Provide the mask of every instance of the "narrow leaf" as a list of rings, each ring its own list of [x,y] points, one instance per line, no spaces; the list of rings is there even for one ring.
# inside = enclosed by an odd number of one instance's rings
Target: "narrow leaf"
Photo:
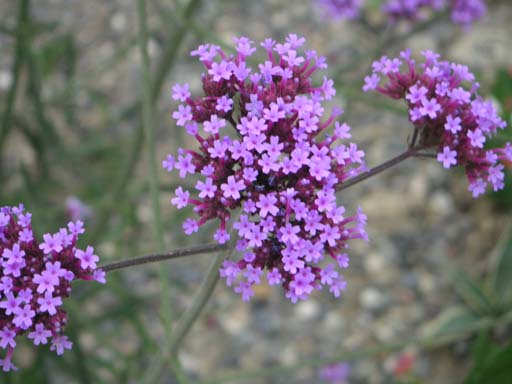
[[[449,278],[455,289],[464,301],[466,305],[476,312],[483,315],[493,315],[493,307],[491,301],[485,292],[482,284],[471,277],[462,269],[458,267],[451,267],[449,270]]]
[[[420,331],[421,337],[430,339],[439,338],[456,334],[470,332],[476,328],[481,323],[482,319],[477,316],[466,307],[462,306],[453,306],[444,311],[434,319],[425,324]]]

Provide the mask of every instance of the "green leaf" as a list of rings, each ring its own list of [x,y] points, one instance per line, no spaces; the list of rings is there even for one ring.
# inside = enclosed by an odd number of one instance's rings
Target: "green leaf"
[[[483,320],[468,308],[463,306],[453,306],[445,310],[434,319],[424,324],[420,330],[421,338],[434,339],[453,336],[471,332],[479,326]]]
[[[501,133],[488,141],[488,147],[500,147],[510,140],[512,133],[512,72],[506,68],[502,68],[496,72],[494,83],[491,88],[492,95],[494,96],[496,102],[499,103],[502,118],[510,125],[500,132]],[[505,187],[501,190],[490,194],[490,196],[497,205],[503,208],[512,208],[512,179],[508,173],[505,175]]]
[[[492,303],[491,301],[485,292],[482,282],[476,280],[470,277],[462,268],[453,266],[455,267],[449,267],[448,272],[450,280],[458,294],[459,294],[466,304],[469,307],[474,311],[482,315],[493,315],[494,313]]]
[[[497,245],[493,251],[495,263],[494,267],[489,276],[488,282],[490,291],[492,292],[492,296],[496,298],[497,304],[500,308],[506,309],[512,301],[512,226],[508,225]]]
[[[508,384],[512,382],[512,343],[509,343],[506,347],[498,348],[488,344],[485,348],[487,353],[485,354],[479,355],[479,358],[475,358],[474,366],[465,381],[466,384],[490,383],[495,384]]]

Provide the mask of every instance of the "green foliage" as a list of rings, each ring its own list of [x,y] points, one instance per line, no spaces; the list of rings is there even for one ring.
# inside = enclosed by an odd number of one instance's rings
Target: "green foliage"
[[[463,306],[454,306],[446,309],[433,320],[424,325],[421,331],[421,336],[432,340],[439,338],[452,337],[456,334],[466,334],[472,331],[480,325],[481,319],[467,307]]]
[[[487,283],[490,291],[495,295],[494,299],[497,308],[502,311],[512,308],[512,234],[509,227],[507,228],[502,239],[500,241],[495,250],[493,261],[495,265],[490,274]]]
[[[490,342],[488,335],[484,333],[477,340],[474,346],[473,353],[474,362],[471,370],[464,382],[466,384],[478,384],[482,383],[503,384],[508,384],[512,382],[512,342],[504,346],[499,346]]]
[[[452,266],[448,267],[448,275],[451,283],[463,302],[446,309],[437,317],[423,326],[421,333],[423,337],[434,340],[451,339],[456,338],[456,334],[470,334],[482,329],[492,329],[496,324],[509,322],[512,315],[512,234],[508,226],[495,249],[491,258],[492,264],[487,279],[477,279],[470,276],[462,268]],[[512,342],[504,346],[495,345],[489,339],[489,331],[481,331],[473,346],[473,366],[464,383],[469,384],[486,383],[501,384],[507,384],[512,382]]]
[[[499,133],[499,135],[492,139],[490,143],[491,146],[503,146],[507,141],[511,141],[512,135],[512,68],[502,68],[497,73],[494,83],[491,88],[492,94],[499,106],[502,112],[502,116],[508,124],[507,128]],[[512,179],[509,173],[507,173],[505,179],[505,185],[504,189],[494,193],[492,193],[491,197],[499,207],[508,208],[512,208]]]

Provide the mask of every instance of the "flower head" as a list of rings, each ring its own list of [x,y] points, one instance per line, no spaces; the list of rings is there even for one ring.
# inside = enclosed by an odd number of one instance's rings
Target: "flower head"
[[[430,51],[423,51],[424,62],[420,64],[413,61],[409,50],[402,52],[399,59],[391,59],[384,57],[374,63],[372,75],[375,79],[371,88],[394,99],[403,99],[407,102],[410,119],[418,134],[418,139],[415,145],[417,149],[435,149],[437,160],[446,168],[457,166],[464,166],[469,183],[469,190],[475,198],[484,192],[489,184],[495,191],[504,188],[504,164],[510,164],[512,157],[510,142],[503,148],[484,149],[484,145],[487,140],[496,134],[498,130],[505,128],[506,124],[499,116],[492,103],[484,100],[477,94],[478,86],[473,75],[465,65],[440,60],[440,55]],[[399,60],[401,71],[387,73],[384,69],[390,60]],[[370,89],[367,80],[362,90]]]
[[[472,23],[483,16],[486,12],[486,8],[484,0],[388,0],[383,6],[383,11],[393,20],[401,19],[414,20],[424,19],[425,11],[438,12],[448,8],[451,14],[451,18],[453,22],[467,27]]]
[[[323,10],[328,17],[335,19],[354,19],[358,17],[364,2],[364,0],[315,0],[316,4],[323,9]]]
[[[388,0],[383,1],[382,10],[388,17],[391,22],[395,22],[398,20],[404,20],[415,21],[424,19],[427,14],[445,10],[449,10],[453,22],[467,27],[480,18],[486,13],[486,6],[484,0]],[[371,2],[364,0],[315,0],[314,3],[319,6],[328,18],[337,19],[354,19],[359,17],[362,7]]]
[[[304,38],[290,34],[283,44],[267,39],[261,45],[265,51],[263,63],[251,69],[246,59],[255,53],[254,43],[245,37],[235,39],[237,53],[229,56],[215,46],[203,45],[193,52],[205,65],[206,71],[202,78],[205,95],[198,97],[188,96],[179,111],[188,111],[189,117],[198,128],[191,133],[198,142],[198,150],[180,149],[176,167],[183,178],[186,172],[201,175],[195,185],[197,197],[179,187],[171,201],[178,209],[192,204],[199,219],[186,219],[183,229],[190,235],[209,220],[219,220],[219,227],[213,238],[223,244],[231,238],[226,229],[233,212],[239,208],[244,212],[232,225],[238,236],[237,249],[243,254],[238,262],[226,261],[220,271],[221,276],[247,301],[253,296],[252,286],[266,277],[269,283],[283,285],[288,298],[294,302],[305,298],[325,284],[336,297],[345,288],[345,282],[339,273],[327,280],[322,277],[322,267],[318,263],[327,256],[331,263],[329,268],[338,268],[340,254],[345,255],[348,240],[367,237],[364,228],[364,215],[345,216],[345,208],[337,205],[335,194],[337,186],[364,170],[363,154],[354,143],[341,143],[350,136],[350,126],[333,122],[340,113],[337,109],[327,116],[322,103],[335,95],[332,80],[321,76],[316,86],[313,74],[326,67],[324,59],[311,50],[301,53]],[[179,126],[183,116],[179,112],[175,117]],[[326,133],[333,124],[333,133]]]
[[[5,358],[0,360],[4,371],[16,369],[11,360],[17,337],[26,332],[35,345],[46,344],[50,339],[51,349],[60,354],[71,347],[71,343],[62,333],[67,320],[66,312],[62,308],[63,300],[71,294],[71,282],[76,278],[86,280],[96,280],[104,283],[104,272],[96,268],[97,256],[93,254],[93,248],[88,246],[85,252],[76,248],[76,243],[80,234],[84,232],[83,225],[80,221],[68,223],[68,229],[61,228],[56,234],[43,234],[44,242],[39,244],[32,234],[32,229],[29,219],[30,213],[24,213],[22,207],[1,207],[0,212],[0,253],[1,257],[0,282],[0,348],[7,350]]]
[[[332,364],[321,367],[318,372],[319,378],[328,383],[333,384],[343,384],[347,383],[351,372],[351,366],[345,362],[340,363]]]

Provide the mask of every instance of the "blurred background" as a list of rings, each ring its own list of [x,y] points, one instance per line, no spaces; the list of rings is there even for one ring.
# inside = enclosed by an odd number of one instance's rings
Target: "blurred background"
[[[259,286],[251,303],[245,303],[221,282],[178,352],[182,375],[176,375],[163,354],[165,334],[160,312],[161,288],[157,270],[165,268],[170,286],[168,294],[174,320],[189,307],[214,255],[203,255],[111,273],[106,287],[77,281],[71,298],[65,304],[70,320],[66,331],[75,347],[59,358],[46,347],[37,347],[22,341],[13,358],[20,372],[0,375],[0,383],[401,383],[511,382],[512,349],[510,345],[512,298],[511,182],[504,192],[472,200],[463,172],[445,171],[436,161],[413,159],[343,193],[339,200],[352,212],[360,205],[368,217],[369,243],[351,243],[351,265],[346,274],[348,288],[340,300],[324,292],[295,305],[286,300],[280,287]],[[156,251],[149,188],[149,171],[141,121],[142,89],[136,1],[126,0],[0,0],[0,205],[24,204],[33,214],[33,227],[36,234],[56,231],[70,219],[82,218],[88,231],[81,241],[94,246],[103,263]],[[373,60],[410,47],[416,56],[423,49],[437,50],[447,59],[468,65],[482,83],[481,94],[492,98],[509,124],[512,110],[512,4],[508,1],[489,1],[488,14],[468,29],[453,24],[447,14],[426,15],[425,21],[401,22],[389,28],[376,0],[371,2],[360,21],[329,20],[314,1],[147,0],[152,97],[154,103],[158,161],[178,148],[195,145],[169,117],[176,106],[170,96],[173,83],[190,82],[193,95],[201,93],[201,65],[188,54],[204,41],[230,47],[234,36],[244,35],[258,43],[269,36],[279,41],[292,32],[306,37],[308,47],[327,57],[329,75],[334,78],[337,95],[332,104],[346,110],[341,119],[352,126],[353,141],[365,150],[369,167],[386,160],[403,151],[410,129],[405,105],[360,90]],[[214,228],[208,225],[190,238],[183,235],[180,224],[192,211],[178,211],[168,203],[178,184],[194,185],[195,180],[182,180],[162,170],[159,174],[166,249],[211,242]],[[512,136],[508,128],[494,142],[501,145]]]

